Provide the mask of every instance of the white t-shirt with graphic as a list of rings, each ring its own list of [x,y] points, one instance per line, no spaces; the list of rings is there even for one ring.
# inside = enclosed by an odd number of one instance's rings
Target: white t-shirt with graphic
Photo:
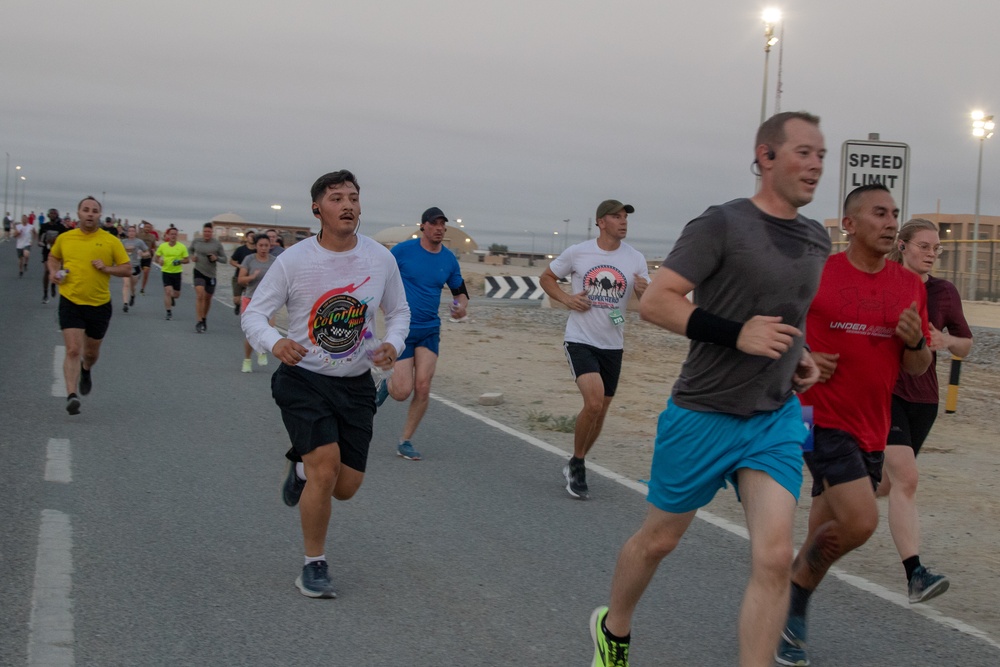
[[[375,332],[375,307],[380,308],[385,316],[386,331],[383,340],[390,343],[401,353],[409,327],[409,309],[396,261],[386,248],[366,236],[358,235],[356,247],[346,252],[333,252],[322,247],[315,236],[304,240],[285,250],[276,260],[257,287],[249,306],[241,318],[243,330],[254,349],[270,351],[283,336],[267,322],[283,305],[287,306],[289,323],[288,337],[307,349],[308,353],[297,367],[328,376],[357,376],[369,371],[371,363],[360,346],[364,332],[369,329]]]
[[[616,325],[613,320],[616,309],[623,317],[633,292],[636,274],[648,281],[649,276],[645,257],[624,242],[614,251],[601,250],[595,239],[576,244],[568,248],[549,264],[549,269],[560,279],[570,276],[572,294],[578,294],[585,289],[592,308],[583,313],[571,309],[565,332],[565,341],[587,344],[602,349],[623,349],[624,321]]]

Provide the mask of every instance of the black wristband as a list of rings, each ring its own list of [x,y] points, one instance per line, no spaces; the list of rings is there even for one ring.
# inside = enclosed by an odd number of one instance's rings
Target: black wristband
[[[904,344],[905,349],[911,351],[918,351],[923,350],[926,344],[926,338],[922,336],[921,337],[916,346],[911,346]]]
[[[738,337],[744,323],[742,323],[724,318],[710,313],[700,308],[696,308],[690,315],[685,334],[689,339],[723,346],[736,349]]]

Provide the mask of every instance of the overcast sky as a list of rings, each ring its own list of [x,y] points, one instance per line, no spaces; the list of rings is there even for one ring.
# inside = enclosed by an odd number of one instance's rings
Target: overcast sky
[[[0,43],[0,148],[26,177],[26,208],[73,208],[86,193],[105,197],[106,213],[189,229],[221,212],[234,212],[253,222],[274,222],[271,204],[280,203],[279,224],[310,224],[309,186],[320,174],[342,168],[354,170],[362,186],[362,232],[416,222],[425,207],[439,206],[482,245],[497,242],[528,250],[533,232],[538,251],[560,247],[568,218],[571,241],[581,240],[600,200],[613,197],[635,205],[629,239],[648,256],[663,256],[685,223],[711,204],[753,194],[752,139],[759,121],[764,67],[762,3],[731,0],[628,1],[448,0],[351,2],[175,0],[164,2],[5,0]],[[807,110],[820,115],[830,157],[815,201],[802,212],[817,219],[837,216],[841,143],[873,133],[911,145],[910,211],[973,213],[978,147],[970,132],[969,112],[977,106],[1000,116],[996,2],[980,0],[946,3],[917,0],[813,2],[789,0],[773,4],[784,10],[781,110]],[[984,146],[982,213],[1000,215],[1000,137]],[[779,51],[772,50],[768,114],[774,112]]]

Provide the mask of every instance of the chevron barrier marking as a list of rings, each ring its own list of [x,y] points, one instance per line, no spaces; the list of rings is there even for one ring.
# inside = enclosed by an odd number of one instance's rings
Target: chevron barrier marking
[[[541,287],[539,278],[532,276],[486,276],[485,281],[485,295],[490,298],[503,299],[542,299],[545,294]]]

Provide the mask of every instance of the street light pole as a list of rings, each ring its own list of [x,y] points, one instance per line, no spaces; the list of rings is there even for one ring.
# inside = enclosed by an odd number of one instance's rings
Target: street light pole
[[[968,295],[968,300],[975,300],[977,295],[978,271],[979,228],[980,218],[980,205],[983,149],[985,140],[993,136],[995,127],[992,115],[987,115],[982,111],[972,111],[971,115],[973,122],[972,134],[980,140],[979,150],[974,215],[973,241],[971,257],[972,262]]]
[[[8,203],[9,173],[10,157],[9,153],[5,153],[6,155],[5,185],[4,198],[4,213],[7,217],[9,210],[7,207]]]
[[[766,119],[766,108],[769,70],[769,56],[772,46],[778,43],[778,38],[774,36],[774,29],[775,25],[781,18],[781,14],[780,10],[774,8],[770,8],[765,10],[762,16],[765,27],[765,42],[764,51],[765,53],[762,98],[761,105],[760,124],[763,124]]]
[[[282,208],[283,207],[279,204],[273,204],[269,207],[274,210],[274,225],[277,226],[277,221],[278,213]]]
[[[18,191],[21,166],[17,165],[15,168],[14,189],[13,198],[13,203],[14,217],[16,222],[20,222],[20,218],[18,214]]]
[[[21,212],[23,216],[23,210],[25,207],[26,178],[26,177],[22,175],[19,179],[22,181],[21,188]]]

